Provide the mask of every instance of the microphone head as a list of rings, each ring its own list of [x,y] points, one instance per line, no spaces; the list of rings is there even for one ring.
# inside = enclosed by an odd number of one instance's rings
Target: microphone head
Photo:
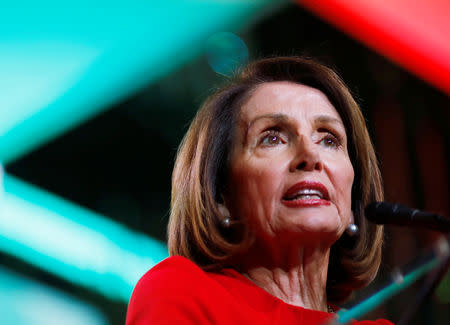
[[[401,211],[404,207],[400,205],[387,202],[373,202],[366,206],[365,211],[365,215],[367,219],[374,223],[379,224],[386,224],[392,222],[392,215],[398,215]]]
[[[366,218],[372,222],[378,224],[389,224],[399,226],[422,228],[444,232],[450,232],[450,219],[433,213],[409,208],[400,204],[396,204],[385,202],[374,202],[366,206],[365,213]]]

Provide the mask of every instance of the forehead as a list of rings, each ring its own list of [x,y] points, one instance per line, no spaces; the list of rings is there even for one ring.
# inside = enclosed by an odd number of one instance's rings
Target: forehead
[[[340,116],[328,99],[326,95],[319,90],[305,85],[288,82],[270,82],[262,84],[255,89],[249,98],[244,104],[241,109],[241,118],[245,121],[250,121],[259,116],[267,114],[281,113],[289,115],[293,117],[299,117],[306,118],[307,116],[322,115],[329,115],[341,120]]]

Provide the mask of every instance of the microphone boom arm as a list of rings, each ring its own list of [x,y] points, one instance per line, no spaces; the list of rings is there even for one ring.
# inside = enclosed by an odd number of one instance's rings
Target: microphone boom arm
[[[440,266],[444,263],[448,264],[448,258],[450,254],[450,248],[449,243],[450,237],[444,238],[440,240],[432,251],[434,251],[430,259],[429,255],[423,263],[423,258],[419,265],[407,274],[403,275],[399,272],[395,272],[393,275],[394,281],[367,299],[347,310],[342,310],[337,312],[337,317],[331,321],[326,323],[326,325],[339,325],[346,324],[355,319],[359,319],[368,313],[384,303],[390,298],[402,291],[404,289],[408,287],[425,274]]]

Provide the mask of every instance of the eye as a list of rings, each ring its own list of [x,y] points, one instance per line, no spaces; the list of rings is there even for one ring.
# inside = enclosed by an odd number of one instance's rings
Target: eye
[[[340,145],[340,141],[337,137],[330,133],[329,132],[320,142],[320,143],[327,147],[332,148],[334,149],[339,147]]]
[[[274,131],[272,130],[263,134],[262,138],[261,136],[260,144],[264,146],[274,146],[285,143],[285,142],[281,135],[278,131]]]

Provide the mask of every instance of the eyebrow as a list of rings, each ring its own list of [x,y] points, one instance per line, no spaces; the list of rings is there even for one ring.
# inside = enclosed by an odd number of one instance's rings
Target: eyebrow
[[[321,123],[327,123],[336,124],[340,125],[345,131],[345,127],[343,123],[340,119],[327,115],[320,115],[315,117],[315,121]]]
[[[253,124],[262,119],[270,119],[279,122],[287,122],[292,119],[292,118],[287,115],[279,113],[277,114],[267,114],[259,116],[254,119],[250,122],[248,123],[247,130],[247,134]],[[314,117],[315,122],[324,123],[339,124],[342,128],[346,129],[343,123],[340,119],[327,115],[319,115]]]
[[[279,113],[277,114],[267,114],[259,116],[254,119],[248,123],[247,129],[247,133],[249,131],[253,124],[262,119],[268,119],[280,122],[286,122],[290,120],[290,118],[289,116],[284,114]]]

